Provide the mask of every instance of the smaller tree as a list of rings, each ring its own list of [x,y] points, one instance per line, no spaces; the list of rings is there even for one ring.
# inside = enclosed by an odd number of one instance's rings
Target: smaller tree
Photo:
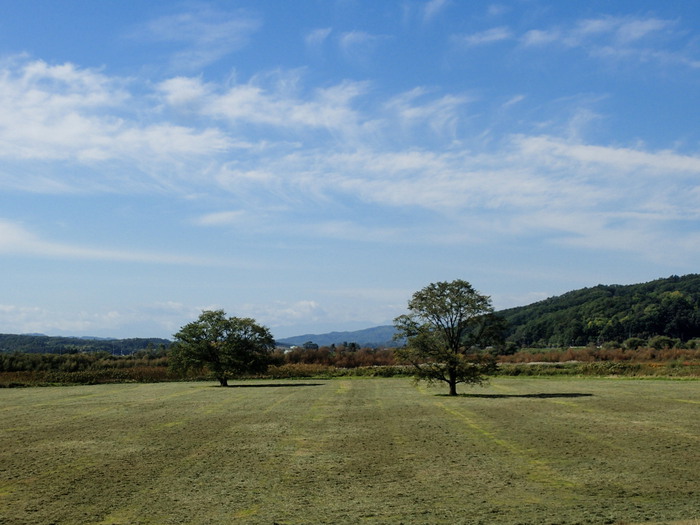
[[[449,395],[457,395],[456,385],[460,383],[479,384],[484,381],[484,375],[495,371],[496,365],[493,356],[482,351],[484,346],[502,341],[504,321],[493,313],[489,297],[480,294],[466,281],[457,280],[450,282],[440,282],[431,284],[414,294],[408,305],[410,313],[395,318],[396,339],[406,339],[406,345],[397,351],[398,356],[414,365],[416,378],[430,382],[441,381],[449,384]]]
[[[197,320],[182,327],[178,333],[174,334],[175,341],[170,354],[170,363],[173,370],[180,373],[184,373],[189,370],[209,369],[222,386],[228,386],[228,379],[246,373],[265,372],[275,345],[273,337],[267,328],[258,324],[251,318],[227,317],[223,310],[214,311],[203,311]]]

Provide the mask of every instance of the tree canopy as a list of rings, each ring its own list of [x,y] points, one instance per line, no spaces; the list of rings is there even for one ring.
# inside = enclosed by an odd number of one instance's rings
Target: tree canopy
[[[680,277],[674,276],[645,283],[630,285],[600,285],[573,291],[526,306],[504,310],[498,313],[508,321],[508,340],[522,346],[574,346],[611,341],[620,343],[631,338],[649,339],[655,336],[664,336],[685,341],[700,337],[700,275],[693,274]]]
[[[408,304],[409,313],[398,317],[394,321],[398,338],[406,338],[406,345],[397,351],[399,356],[415,366],[416,377],[430,382],[441,381],[449,384],[449,395],[457,395],[456,387],[457,383],[478,384],[484,381],[484,375],[495,369],[495,361],[491,355],[480,350],[485,346],[500,341],[504,326],[501,319],[494,314],[489,297],[480,294],[466,281],[456,280],[451,282],[441,282],[433,283],[414,293]]]
[[[170,356],[172,369],[183,373],[191,369],[200,370],[206,368],[215,376],[222,386],[228,386],[228,379],[242,374],[264,372],[269,364],[270,354],[275,344],[273,337],[267,328],[256,323],[254,319],[249,318],[227,317],[223,309],[214,311],[203,311],[196,321],[186,324],[174,335],[175,341]]]

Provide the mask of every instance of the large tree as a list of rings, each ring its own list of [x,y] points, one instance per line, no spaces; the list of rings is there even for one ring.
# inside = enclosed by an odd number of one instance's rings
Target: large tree
[[[460,383],[479,384],[484,381],[484,375],[494,371],[496,366],[495,361],[489,353],[483,351],[483,347],[501,342],[504,326],[503,320],[494,314],[489,297],[480,294],[466,281],[456,280],[451,282],[432,283],[414,294],[408,304],[409,313],[398,317],[393,321],[399,338],[405,338],[407,344],[396,352],[402,358],[415,366],[416,377],[430,382],[441,381],[449,384],[449,395],[457,395],[456,385]]]
[[[273,337],[267,328],[258,324],[251,318],[226,317],[224,310],[203,311],[197,320],[182,327],[178,333],[174,334],[175,341],[170,354],[171,365],[174,370],[183,373],[192,369],[197,370],[208,369],[223,386],[228,386],[228,379],[242,374],[261,372],[267,369],[271,352],[275,345]]]

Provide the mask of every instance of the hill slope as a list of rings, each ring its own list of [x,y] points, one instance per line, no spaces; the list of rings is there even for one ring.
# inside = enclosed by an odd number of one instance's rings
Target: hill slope
[[[630,337],[648,338],[657,335],[686,340],[700,337],[700,275],[693,274],[680,277],[674,276],[645,283],[630,285],[602,285],[573,291],[526,306],[508,309],[499,312],[509,323],[508,339],[520,345],[544,345],[549,346],[584,345],[593,342],[614,341],[621,342]]]
[[[397,346],[393,338],[395,331],[394,327],[390,325],[384,325],[357,331],[335,332],[320,334],[308,334],[279,339],[276,342],[283,345],[300,345],[310,341],[320,346],[341,345],[345,342],[350,343],[356,343],[362,347]]]
[[[48,336],[41,334],[25,334],[21,335],[9,334],[0,334],[0,352],[49,353],[91,352],[104,351],[113,354],[129,354],[141,350],[164,348],[168,348],[171,343],[168,339],[152,338],[108,339],[81,337],[62,337]]]

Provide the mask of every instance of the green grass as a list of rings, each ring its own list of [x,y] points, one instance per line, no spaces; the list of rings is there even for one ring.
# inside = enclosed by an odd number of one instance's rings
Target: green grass
[[[0,524],[61,524],[370,523],[561,524],[700,523],[700,381],[655,381],[599,379],[529,379],[497,378],[487,388],[461,389],[469,395],[452,398],[406,379],[354,379],[244,382],[242,387],[219,388],[210,383],[172,383],[0,389]]]

